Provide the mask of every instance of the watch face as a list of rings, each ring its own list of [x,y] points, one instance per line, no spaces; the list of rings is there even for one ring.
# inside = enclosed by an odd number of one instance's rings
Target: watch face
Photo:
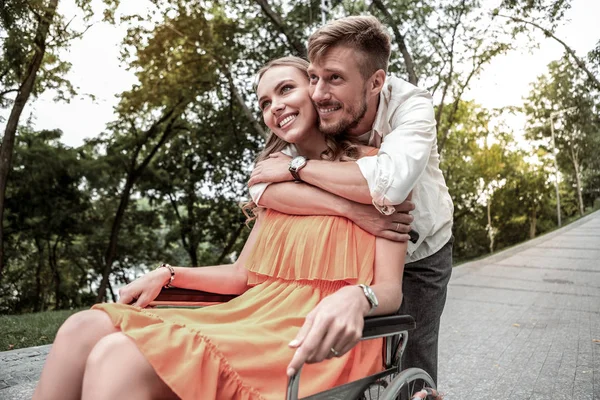
[[[306,161],[307,160],[303,157],[300,156],[293,159],[292,160],[290,164],[291,167],[293,168],[297,168],[303,165]]]

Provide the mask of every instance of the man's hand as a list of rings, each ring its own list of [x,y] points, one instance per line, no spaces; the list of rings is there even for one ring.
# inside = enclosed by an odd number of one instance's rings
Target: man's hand
[[[268,159],[262,161],[256,164],[249,181],[248,186],[252,186],[258,183],[274,183],[288,181],[292,181],[293,177],[289,170],[290,157],[280,152],[269,155]]]
[[[361,288],[357,286],[346,286],[331,295],[324,298],[307,316],[303,325],[293,341],[289,342],[290,347],[297,349],[287,369],[287,376],[293,376],[304,363],[316,363],[334,357],[342,356],[353,348],[361,340],[364,323],[364,316],[370,311],[370,306]]]
[[[405,242],[411,239],[408,233],[412,230],[410,225],[413,221],[413,217],[408,213],[416,208],[411,201],[407,200],[399,205],[395,206],[396,212],[391,215],[386,215],[382,214],[373,206],[354,203],[346,216],[364,230],[378,237],[398,242]]]

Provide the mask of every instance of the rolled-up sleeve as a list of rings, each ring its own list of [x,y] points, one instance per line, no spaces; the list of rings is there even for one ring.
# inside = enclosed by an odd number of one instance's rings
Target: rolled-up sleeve
[[[391,132],[384,137],[379,152],[376,156],[364,157],[357,160],[360,170],[367,181],[374,205],[382,212],[387,214],[393,212],[393,205],[404,202],[425,170],[428,163],[432,148],[436,141],[436,126],[432,99],[428,92],[417,89],[396,108],[392,102],[389,109],[390,115],[386,116],[391,126]]]
[[[249,187],[249,192],[253,202],[258,206],[259,205],[259,201],[266,189],[270,183],[259,183]]]

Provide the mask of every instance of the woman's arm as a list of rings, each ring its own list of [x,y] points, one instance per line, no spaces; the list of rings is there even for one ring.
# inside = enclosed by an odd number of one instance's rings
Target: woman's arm
[[[371,286],[379,302],[379,306],[374,311],[371,315],[386,315],[396,313],[400,307],[402,300],[402,280],[407,249],[407,243],[397,242],[377,237],[376,242],[374,280]],[[370,305],[363,293],[362,294],[369,307],[367,311],[370,310]]]
[[[331,349],[335,349],[338,355],[344,354],[357,344],[361,337],[364,324],[364,317],[368,315],[371,307],[362,289],[354,284],[342,288],[332,295],[325,298],[308,314],[304,324],[290,346],[298,349],[288,367],[287,372],[289,376],[293,375],[305,362],[310,363],[318,362],[334,356]],[[374,276],[374,280],[371,286],[378,299],[379,305],[371,315],[383,315],[396,313],[402,303],[402,279],[407,247],[407,243],[390,241],[382,238],[376,238],[376,245]]]
[[[240,294],[248,290],[246,263],[257,239],[260,228],[261,219],[260,214],[238,258],[233,264],[193,268],[183,267],[174,267],[175,275],[172,285],[181,288],[200,290],[223,294]],[[119,291],[119,303],[132,304],[143,308],[156,298],[162,288],[170,279],[170,271],[166,268],[159,268],[146,274],[127,285]]]
[[[261,218],[260,213],[251,232],[239,256],[233,264],[213,266],[209,266],[198,268],[174,267],[175,275],[172,285],[181,288],[208,291],[221,294],[241,294],[247,290],[247,274],[246,263],[250,254],[254,247],[260,230]],[[162,272],[165,279],[165,285],[170,277],[170,272],[167,270]]]

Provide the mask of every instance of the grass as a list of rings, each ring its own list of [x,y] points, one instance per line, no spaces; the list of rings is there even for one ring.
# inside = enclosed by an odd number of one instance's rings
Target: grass
[[[72,314],[80,310],[62,310],[58,311],[50,311],[19,315],[8,315],[0,316],[0,351],[4,351],[48,344],[52,343],[61,324]]]

